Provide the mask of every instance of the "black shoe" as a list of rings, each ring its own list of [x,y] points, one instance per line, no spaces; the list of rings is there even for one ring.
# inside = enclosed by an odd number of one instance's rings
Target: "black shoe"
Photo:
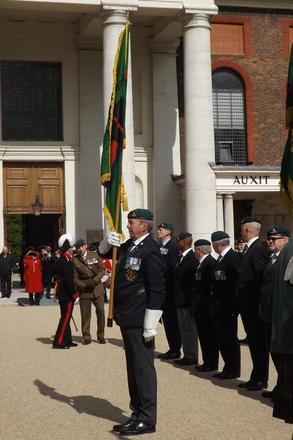
[[[274,390],[270,391],[266,391],[262,392],[262,396],[265,398],[268,398],[273,399],[274,395]]]
[[[67,345],[70,347],[76,347],[79,345],[77,343],[71,342],[71,343]]]
[[[261,390],[265,388],[267,388],[267,383],[259,381],[251,381],[250,385],[247,388],[248,391],[256,391]]]
[[[148,433],[154,433],[156,430],[155,426],[146,424],[145,422],[141,420],[137,420],[128,427],[124,428],[120,430],[120,435],[129,436],[134,435],[138,435]]]
[[[91,344],[91,340],[90,339],[86,339],[84,340],[83,340],[82,344],[85,345]]]
[[[217,367],[213,367],[209,366],[202,364],[204,365],[199,365],[195,367],[197,371],[202,372],[209,372],[217,370]]]
[[[183,358],[182,359],[178,359],[174,360],[174,363],[181,366],[196,365],[197,361],[195,359]]]
[[[180,353],[178,352],[173,352],[169,350],[169,351],[163,354],[158,355],[158,357],[164,360],[172,360],[180,358]]]
[[[106,344],[107,342],[105,338],[101,337],[99,338],[98,339],[98,343],[101,344]]]
[[[119,432],[123,429],[129,428],[135,421],[135,420],[130,419],[125,422],[126,423],[121,424],[117,424],[113,426],[112,430],[115,432]]]
[[[250,381],[243,382],[239,384],[238,385],[239,388],[244,389],[248,388],[248,386],[250,386],[253,382],[252,380],[248,380]]]
[[[229,380],[239,378],[240,375],[239,374],[231,373],[222,373],[218,378],[221,380]]]
[[[63,345],[55,344],[57,345],[53,345],[52,348],[53,349],[68,349],[71,347],[68,345]]]
[[[218,379],[222,377],[221,376],[225,373],[221,372],[220,372],[213,374],[213,376],[211,377],[216,378]]]

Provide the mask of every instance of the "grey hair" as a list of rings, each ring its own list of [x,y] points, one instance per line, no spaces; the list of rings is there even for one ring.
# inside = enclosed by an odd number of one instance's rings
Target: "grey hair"
[[[258,233],[261,229],[261,224],[257,222],[249,222],[251,223],[246,223],[245,226],[249,229],[253,229],[257,231]]]
[[[198,248],[205,254],[210,254],[211,252],[211,246],[209,245],[200,245],[202,246],[197,246],[197,248]]]
[[[229,246],[230,244],[230,238],[226,238],[222,239],[218,241],[221,245],[225,246]]]
[[[153,227],[154,222],[150,220],[140,220],[143,222],[147,225],[148,232],[151,232]]]

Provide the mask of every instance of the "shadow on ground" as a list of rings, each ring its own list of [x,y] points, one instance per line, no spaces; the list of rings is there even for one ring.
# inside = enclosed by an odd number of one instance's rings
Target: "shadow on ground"
[[[54,388],[50,387],[41,381],[37,379],[33,381],[41,395],[45,396],[57,401],[68,404],[72,408],[80,414],[84,413],[92,416],[105,419],[113,422],[120,423],[124,422],[128,419],[123,413],[121,409],[113,405],[105,399],[94,397],[89,395],[75,396],[68,396],[57,392]]]

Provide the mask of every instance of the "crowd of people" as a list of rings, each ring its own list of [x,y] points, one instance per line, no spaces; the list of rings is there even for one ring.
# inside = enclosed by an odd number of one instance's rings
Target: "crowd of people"
[[[110,286],[111,276],[110,251],[112,247],[118,247],[118,259],[114,287],[114,316],[116,323],[120,326],[125,349],[128,381],[132,414],[127,422],[113,427],[114,431],[124,435],[133,435],[156,431],[156,375],[154,367],[154,340],[157,325],[161,316],[169,349],[158,357],[163,361],[171,361],[180,366],[191,366],[201,375],[210,372],[215,380],[223,381],[239,378],[241,374],[241,353],[238,335],[238,321],[240,316],[246,333],[252,364],[249,380],[238,384],[239,388],[252,392],[262,390],[263,397],[273,400],[273,416],[293,424],[293,241],[286,226],[276,225],[266,232],[266,240],[260,240],[261,221],[253,216],[243,218],[241,222],[241,238],[233,249],[226,231],[214,231],[209,239],[198,239],[193,244],[192,233],[182,232],[175,236],[172,223],[161,223],[157,228],[157,241],[152,237],[153,215],[149,210],[137,209],[129,212],[127,226],[130,237],[125,243],[121,243],[121,236],[113,231],[100,243],[96,242],[89,247],[83,238],[74,242],[70,233],[60,236],[58,256],[52,254],[52,250],[44,247],[39,254],[30,248],[23,259],[24,279],[31,304],[39,305],[42,295],[50,297],[51,282],[54,277],[61,315],[53,343],[53,349],[68,349],[77,345],[72,339],[70,324],[74,303],[79,297],[83,342],[84,346],[92,342],[90,329],[92,304],[95,308],[97,321],[97,342],[105,345],[104,289]],[[12,290],[8,281],[2,289],[2,274],[8,273],[4,267],[11,268],[8,249],[4,248],[0,258],[1,290],[7,294]],[[272,391],[267,391],[270,355],[278,376],[277,383]],[[219,354],[223,360],[223,368],[219,372]],[[199,362],[199,343],[203,362]],[[30,278],[29,273],[35,274],[34,282]]]

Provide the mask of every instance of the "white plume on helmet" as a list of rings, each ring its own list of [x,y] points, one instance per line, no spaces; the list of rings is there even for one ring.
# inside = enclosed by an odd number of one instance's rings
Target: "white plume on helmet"
[[[74,238],[73,240],[72,234],[68,233],[66,234],[61,235],[58,241],[58,245],[60,249],[61,249],[65,242],[67,239],[67,241],[71,248],[74,244]]]

